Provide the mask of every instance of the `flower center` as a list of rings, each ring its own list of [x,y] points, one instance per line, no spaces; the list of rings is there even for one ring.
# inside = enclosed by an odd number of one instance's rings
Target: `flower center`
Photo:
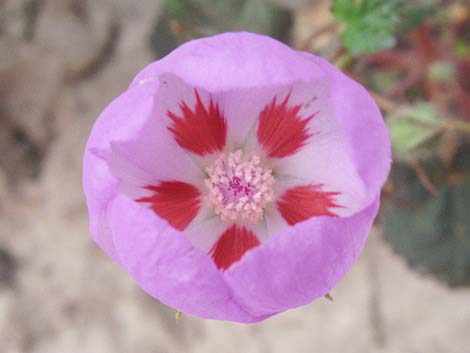
[[[262,218],[265,205],[274,200],[273,185],[275,182],[271,169],[260,166],[260,158],[255,154],[244,155],[242,150],[238,150],[227,154],[223,153],[218,157],[214,164],[206,169],[208,177],[205,181],[208,191],[208,199],[210,207],[224,220],[228,220],[235,221],[239,219],[254,223],[258,223]]]

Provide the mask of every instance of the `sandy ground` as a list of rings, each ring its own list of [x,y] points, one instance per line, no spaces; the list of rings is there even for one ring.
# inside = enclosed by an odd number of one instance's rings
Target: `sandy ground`
[[[158,11],[155,0],[88,1],[88,9],[81,1],[67,0],[48,1],[37,17],[34,33],[30,38],[21,21],[19,1],[0,1],[0,17],[2,23],[0,43],[0,353],[259,353],[282,352],[305,353],[470,353],[470,289],[450,289],[432,279],[413,272],[381,240],[379,228],[374,230],[358,263],[333,292],[334,301],[320,300],[305,307],[289,311],[258,324],[248,325],[203,320],[186,316],[176,321],[174,310],[164,306],[144,293],[121,268],[104,255],[89,237],[86,207],[81,189],[81,160],[84,146],[95,117],[114,97],[124,90],[136,72],[152,59],[147,41]]]

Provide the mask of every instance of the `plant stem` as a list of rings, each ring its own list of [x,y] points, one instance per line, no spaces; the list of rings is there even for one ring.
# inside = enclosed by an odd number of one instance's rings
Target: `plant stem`
[[[470,123],[465,122],[461,121],[447,121],[449,122],[445,122],[442,127],[444,130],[453,131],[463,132],[466,133],[470,133]]]
[[[435,196],[437,195],[439,191],[435,185],[433,184],[428,176],[425,171],[419,163],[418,161],[413,161],[412,160],[411,165],[415,171],[421,183],[424,187],[431,195]]]
[[[386,111],[390,112],[396,110],[399,106],[398,104],[391,100],[387,97],[376,92],[369,91],[372,96],[375,100],[380,108]]]
[[[311,33],[299,46],[299,50],[304,51],[309,51],[312,42],[322,35],[326,33],[337,29],[339,23],[335,22],[331,22],[318,29]]]

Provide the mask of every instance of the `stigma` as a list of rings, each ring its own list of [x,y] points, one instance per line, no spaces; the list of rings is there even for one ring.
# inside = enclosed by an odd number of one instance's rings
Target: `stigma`
[[[265,206],[274,200],[273,186],[275,182],[271,169],[262,167],[260,157],[254,153],[244,154],[242,150],[238,150],[230,153],[221,153],[214,163],[206,169],[207,175],[205,182],[208,191],[207,198],[209,205],[222,220],[237,221],[243,221],[256,224],[263,218],[264,210]]]

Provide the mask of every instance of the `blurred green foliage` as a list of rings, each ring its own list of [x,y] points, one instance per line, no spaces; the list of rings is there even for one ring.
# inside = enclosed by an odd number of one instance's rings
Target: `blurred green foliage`
[[[434,82],[440,83],[443,82],[447,82],[454,79],[455,77],[456,70],[453,63],[449,61],[439,60],[434,62],[429,66],[428,71],[428,78]]]
[[[341,38],[343,43],[353,55],[357,55],[370,52],[375,52],[393,46],[395,42],[394,33],[396,26],[399,22],[399,10],[400,0],[364,0],[360,1],[342,0],[333,0],[332,11],[336,18],[345,25],[341,34]]]
[[[419,26],[426,20],[432,16],[437,14],[440,9],[442,5],[435,1],[431,0],[420,1],[406,1],[401,4],[399,8],[400,24],[396,31],[403,33],[407,32]]]
[[[442,123],[432,105],[428,103],[417,103],[417,104],[401,107],[387,118],[387,124],[389,128],[395,160],[401,160],[422,159],[433,155],[433,150],[430,149],[435,146],[431,146],[433,139],[442,129]]]
[[[423,273],[430,273],[452,286],[470,285],[470,218],[468,214],[470,207],[470,146],[466,145],[457,154],[453,164],[450,168],[442,165],[435,159],[424,163],[423,167],[438,189],[438,193],[434,195],[424,188],[415,171],[407,164],[396,164],[392,170],[390,178],[394,190],[391,200],[382,206],[382,217],[384,236],[397,252],[406,258],[409,264],[414,268]]]
[[[424,2],[417,1],[413,2],[407,2],[403,0],[333,0],[332,7],[332,11],[334,15],[343,25],[343,29],[341,33],[341,39],[344,45],[352,55],[357,56],[361,54],[377,52],[384,49],[392,47],[396,41],[395,37],[397,33],[408,31],[418,26],[430,16],[436,13],[439,8],[437,3],[433,0]]]
[[[151,41],[153,51],[159,57],[164,56],[182,42],[189,39],[230,31],[249,31],[268,35],[281,40],[286,40],[292,23],[290,12],[267,0],[164,0],[162,4],[162,15],[158,21]],[[172,24],[177,26],[176,31]]]

